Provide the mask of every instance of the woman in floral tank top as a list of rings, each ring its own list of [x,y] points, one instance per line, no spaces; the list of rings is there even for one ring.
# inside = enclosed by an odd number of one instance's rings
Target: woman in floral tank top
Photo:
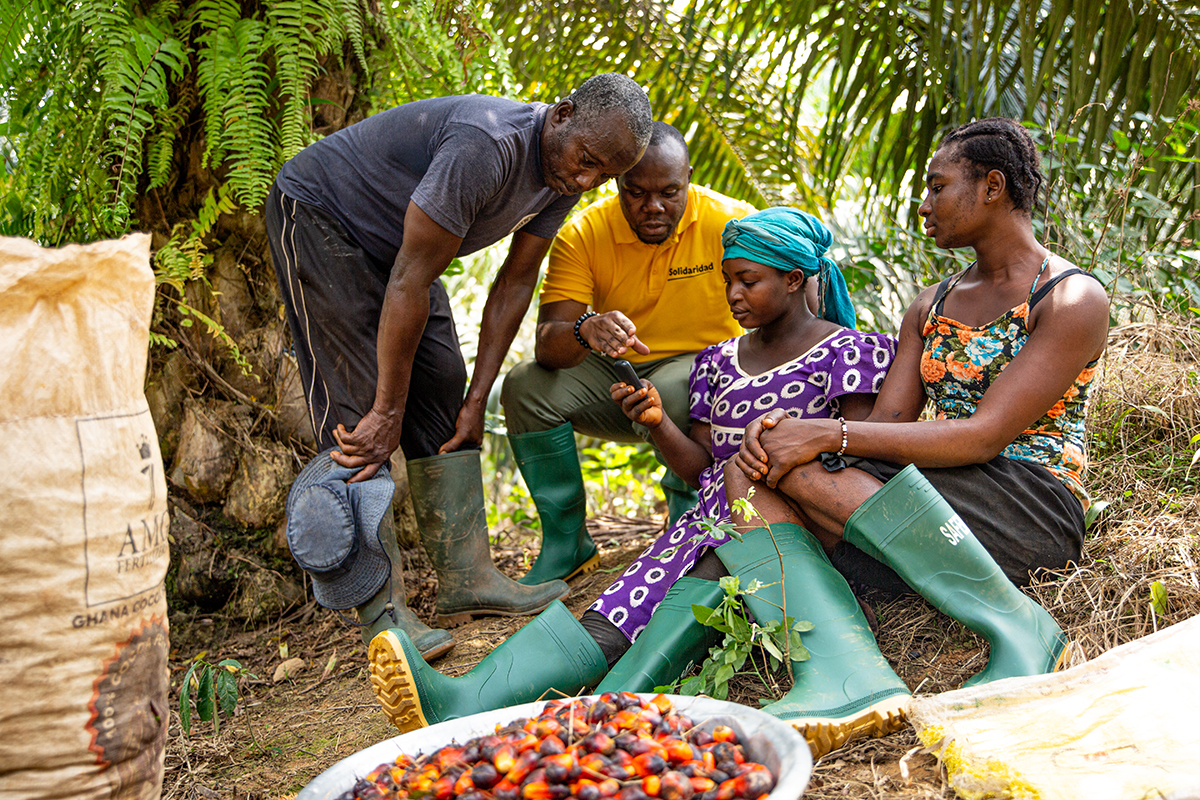
[[[1108,334],[1108,298],[1100,282],[1047,250],[1033,236],[1032,213],[1042,179],[1036,147],[1022,126],[1010,119],[987,119],[963,126],[947,135],[928,166],[926,196],[919,209],[926,231],[940,248],[972,248],[976,260],[962,272],[922,291],[904,314],[895,359],[867,421],[795,420],[770,411],[748,427],[732,474],[725,475],[728,499],[750,494],[757,509],[771,522],[798,522],[814,534],[854,589],[869,587],[891,593],[917,591],[943,611],[988,637],[993,659],[981,680],[1049,670],[1062,646],[1061,632],[1045,612],[1016,589],[1041,570],[1061,570],[1080,558],[1088,496],[1084,486],[1086,402]],[[974,598],[974,586],[957,585],[939,598],[934,583],[953,584],[948,574],[999,575],[998,595]],[[936,525],[923,531],[918,501],[946,505]],[[1021,658],[1007,660],[1006,653],[1030,643],[1011,631],[1021,627],[1042,632]],[[979,545],[968,566],[955,559]],[[936,418],[917,421],[929,402]],[[1012,620],[994,609],[1014,608]]]

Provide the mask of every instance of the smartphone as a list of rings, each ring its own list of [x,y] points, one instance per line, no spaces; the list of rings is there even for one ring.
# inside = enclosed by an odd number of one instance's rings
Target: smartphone
[[[625,383],[636,389],[640,389],[642,385],[641,381],[632,365],[629,361],[623,359],[614,361],[614,367],[620,381]]]

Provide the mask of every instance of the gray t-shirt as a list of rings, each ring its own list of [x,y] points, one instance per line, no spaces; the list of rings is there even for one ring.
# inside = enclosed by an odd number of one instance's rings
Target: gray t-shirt
[[[499,241],[519,228],[542,238],[552,238],[580,196],[558,194],[544,185],[540,157],[540,136],[548,106],[542,102],[525,104],[479,94],[421,100],[383,111],[316,142],[285,163],[277,178],[279,189],[292,198],[319,207],[338,220],[368,253],[390,268],[401,245],[405,212],[411,200],[441,227],[464,239],[457,255],[464,256]]]

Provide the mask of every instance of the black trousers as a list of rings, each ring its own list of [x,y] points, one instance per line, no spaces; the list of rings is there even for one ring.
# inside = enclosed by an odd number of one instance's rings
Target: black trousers
[[[377,348],[378,325],[391,268],[364,252],[340,223],[318,208],[288,197],[274,185],[267,200],[265,217],[273,263],[283,299],[313,430],[321,449],[337,446],[332,433],[339,423],[351,430],[373,405],[378,377]],[[439,279],[429,288],[430,314],[415,354],[405,411],[400,446],[407,459],[436,455],[438,448],[453,436],[464,395],[467,375],[446,291]]]

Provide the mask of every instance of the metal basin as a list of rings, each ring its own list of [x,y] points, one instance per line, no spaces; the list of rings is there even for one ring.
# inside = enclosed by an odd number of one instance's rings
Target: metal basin
[[[811,775],[812,761],[809,749],[803,737],[788,724],[774,717],[744,705],[702,697],[668,695],[677,711],[686,714],[701,727],[710,729],[721,723],[734,729],[743,745],[748,759],[766,765],[777,777],[776,785],[768,800],[794,800],[802,795]],[[441,723],[395,737],[365,749],[338,762],[309,783],[294,800],[334,800],[353,788],[356,782],[381,764],[391,762],[402,753],[413,755],[431,752],[453,741],[461,742],[494,732],[497,725],[503,725],[521,717],[533,717],[540,713],[545,701],[531,703],[499,709]],[[646,700],[656,695],[642,695]]]

